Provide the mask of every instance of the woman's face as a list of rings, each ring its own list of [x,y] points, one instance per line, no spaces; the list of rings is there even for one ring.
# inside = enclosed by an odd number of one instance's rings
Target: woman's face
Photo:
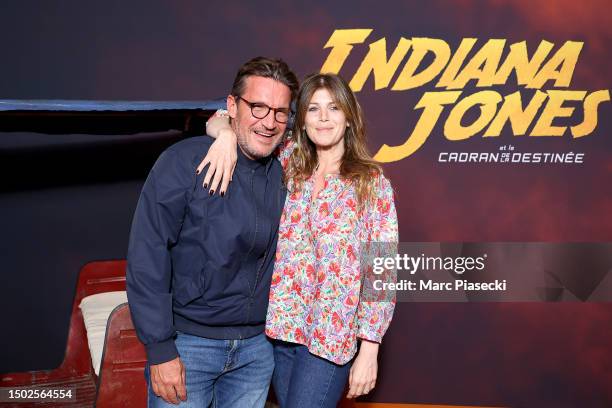
[[[329,91],[325,87],[315,91],[307,107],[305,118],[305,125],[307,134],[310,140],[319,148],[332,148],[341,144],[347,127],[347,121],[344,113],[333,99]]]

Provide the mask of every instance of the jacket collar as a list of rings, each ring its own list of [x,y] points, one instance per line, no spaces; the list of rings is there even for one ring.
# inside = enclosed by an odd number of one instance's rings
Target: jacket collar
[[[272,161],[272,155],[256,160],[251,159],[245,155],[239,145],[237,148],[237,163],[239,168],[243,168],[251,170],[260,171],[265,169],[267,175],[271,167]]]

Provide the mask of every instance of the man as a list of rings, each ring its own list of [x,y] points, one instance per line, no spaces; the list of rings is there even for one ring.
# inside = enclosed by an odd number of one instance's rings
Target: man
[[[297,91],[297,79],[283,61],[258,57],[246,63],[240,68],[226,102],[233,129],[238,137],[238,161],[231,185],[223,195],[197,187],[204,181],[194,170],[213,142],[209,137],[194,137],[171,146],[158,159],[145,182],[133,220],[128,253],[127,290],[132,317],[139,337],[145,346],[148,360],[149,406],[164,406],[168,403],[202,407],[208,407],[214,399],[217,407],[264,407],[273,368],[272,348],[263,334],[279,221],[285,199],[281,165],[270,155],[283,137],[290,112],[290,104]]]

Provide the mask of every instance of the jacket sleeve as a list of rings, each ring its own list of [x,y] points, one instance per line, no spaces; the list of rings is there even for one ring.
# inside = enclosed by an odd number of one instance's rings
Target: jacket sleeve
[[[368,210],[366,225],[368,231],[367,240],[371,252],[375,252],[379,255],[389,256],[397,250],[398,236],[398,223],[394,200],[393,190],[389,181],[381,174],[376,187],[377,194]],[[357,312],[358,332],[357,337],[367,340],[380,343],[391,321],[395,306],[395,293],[373,293],[370,288],[370,292],[366,295],[362,292]],[[395,279],[395,270],[387,275],[387,279]],[[365,279],[372,279],[371,275],[366,274]]]
[[[177,241],[195,179],[195,168],[191,171],[190,163],[172,150],[166,150],[159,158],[148,176],[140,196],[133,219],[129,241],[127,269],[127,293],[132,317],[139,338],[145,346],[149,364],[159,364],[174,359],[178,354],[174,341],[175,331],[173,325],[171,282],[171,264],[170,249]]]

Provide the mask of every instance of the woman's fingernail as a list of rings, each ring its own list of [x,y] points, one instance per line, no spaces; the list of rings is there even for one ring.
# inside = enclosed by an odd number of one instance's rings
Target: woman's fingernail
[[[205,188],[203,189],[207,189],[208,187],[208,183],[204,183],[203,187]]]
[[[223,190],[220,194],[221,196],[222,197],[223,197],[225,193]]]
[[[212,189],[209,191],[209,195],[213,196],[211,195],[213,195],[215,191]]]

